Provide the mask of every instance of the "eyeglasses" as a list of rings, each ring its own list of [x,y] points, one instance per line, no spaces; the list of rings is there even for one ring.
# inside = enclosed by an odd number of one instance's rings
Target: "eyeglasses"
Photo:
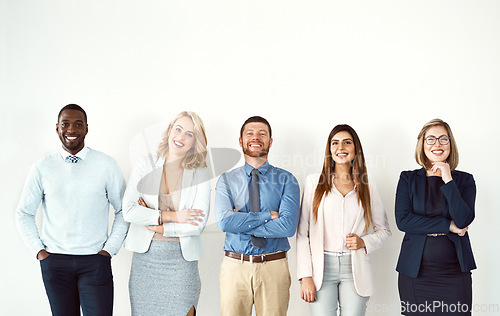
[[[446,136],[442,136],[438,138],[432,136],[428,136],[430,137],[425,138],[426,144],[429,145],[434,145],[438,140],[441,145],[447,145],[450,141],[451,138]]]

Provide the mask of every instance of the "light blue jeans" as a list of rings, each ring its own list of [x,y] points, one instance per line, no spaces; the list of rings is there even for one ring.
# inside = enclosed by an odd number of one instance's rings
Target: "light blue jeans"
[[[361,297],[356,291],[353,278],[352,270],[351,255],[336,256],[325,254],[325,259],[323,281],[321,288],[317,293],[317,300],[310,304],[311,315],[316,316],[329,316],[336,315],[339,306],[341,316],[361,316],[365,315],[366,307],[369,297]]]

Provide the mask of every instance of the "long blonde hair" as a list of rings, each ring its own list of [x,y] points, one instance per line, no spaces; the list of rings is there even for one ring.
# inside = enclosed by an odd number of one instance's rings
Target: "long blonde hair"
[[[195,113],[191,111],[183,111],[176,116],[170,123],[168,127],[164,132],[162,136],[162,140],[159,145],[157,151],[158,156],[165,159],[168,155],[169,150],[168,139],[171,131],[176,121],[180,118],[185,116],[189,117],[193,121],[194,127],[195,141],[191,149],[187,152],[185,157],[183,158],[182,165],[184,169],[194,169],[202,167],[207,167],[206,161],[207,149],[207,139],[204,125],[200,117]]]

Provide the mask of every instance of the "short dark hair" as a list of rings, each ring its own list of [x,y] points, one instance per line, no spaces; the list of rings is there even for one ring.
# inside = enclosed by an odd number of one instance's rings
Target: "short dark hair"
[[[76,104],[69,104],[65,106],[60,110],[60,111],[58,115],[58,123],[63,111],[68,110],[76,110],[82,112],[84,116],[85,120],[86,123],[87,121],[87,117],[86,113],[83,109],[83,108]]]
[[[272,132],[271,127],[269,123],[265,118],[258,116],[252,116],[245,121],[241,128],[240,133],[240,138],[241,136],[242,138],[244,129],[247,124],[252,123],[258,122],[259,123],[263,123],[267,125],[269,130],[269,137],[272,137]]]

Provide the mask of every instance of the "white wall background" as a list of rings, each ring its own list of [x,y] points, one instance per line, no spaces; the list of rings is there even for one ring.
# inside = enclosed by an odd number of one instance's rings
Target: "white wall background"
[[[376,182],[386,207],[393,234],[391,241],[372,257],[378,291],[371,299],[368,315],[397,315],[399,307],[395,266],[402,237],[394,222],[394,194],[400,170],[417,168],[413,155],[417,133],[425,122],[438,116],[452,125],[461,155],[460,169],[473,173],[477,183],[476,219],[469,230],[478,267],[473,273],[474,302],[481,311],[473,315],[497,315],[500,310],[497,229],[500,218],[496,199],[499,174],[496,159],[500,156],[498,120],[500,116],[500,1],[283,1],[201,0],[167,1],[16,1],[0,0],[0,136],[1,202],[0,238],[4,255],[0,263],[0,315],[50,315],[38,264],[22,243],[15,228],[14,213],[29,166],[40,157],[56,150],[60,146],[55,131],[56,116],[60,108],[69,103],[77,103],[86,109],[89,119],[87,145],[116,157],[127,179],[132,165],[129,147],[134,136],[151,126],[169,119],[182,110],[194,110],[203,118],[208,132],[209,146],[239,149],[237,139],[240,126],[247,117],[257,114],[268,118],[274,130],[274,143],[270,156],[270,162],[293,172],[302,184],[306,174],[319,171],[326,138],[332,127],[339,123],[349,123],[359,132],[368,159],[371,178]],[[219,306],[218,277],[224,237],[215,224],[210,224],[203,236],[207,255],[200,261],[202,291],[199,307],[200,315],[217,315]],[[127,283],[132,254],[124,249],[113,260],[115,283],[115,315],[129,315]],[[298,282],[293,282],[289,315],[308,315],[308,305],[300,300]],[[290,256],[291,274],[295,280],[295,238]]]

